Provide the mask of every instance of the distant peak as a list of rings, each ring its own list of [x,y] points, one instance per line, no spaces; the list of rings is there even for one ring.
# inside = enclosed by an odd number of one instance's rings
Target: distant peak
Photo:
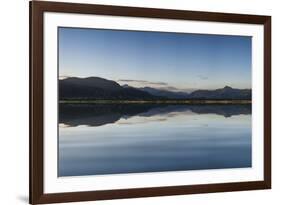
[[[232,89],[232,87],[228,86],[226,86],[222,89]]]

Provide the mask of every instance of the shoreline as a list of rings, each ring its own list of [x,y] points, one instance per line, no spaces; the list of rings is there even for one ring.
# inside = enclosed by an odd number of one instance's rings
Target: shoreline
[[[250,100],[59,100],[59,103],[62,104],[250,104],[253,102]]]

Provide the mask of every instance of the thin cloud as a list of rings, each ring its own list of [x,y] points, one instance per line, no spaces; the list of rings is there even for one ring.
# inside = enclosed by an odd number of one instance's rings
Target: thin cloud
[[[71,77],[72,76],[68,76],[64,75],[65,76],[59,76],[59,80],[61,80],[66,79]]]
[[[189,93],[194,91],[198,89],[194,88],[185,88],[181,89],[171,86],[166,86],[168,87],[163,87],[160,89],[165,90],[176,92],[184,92]]]
[[[202,80],[208,80],[209,78],[207,76],[199,75],[197,77]]]
[[[167,83],[163,82],[153,82],[144,80],[140,80],[126,79],[119,79],[118,82],[133,83],[147,84],[152,85],[157,85],[164,86],[168,85]]]
[[[137,80],[127,79],[120,79],[117,81],[122,82],[132,82],[145,83],[150,81],[141,80]]]
[[[125,79],[120,79],[116,82],[118,82],[122,84],[128,84],[133,87],[139,87],[137,88],[146,87],[151,87],[163,90],[171,91],[176,92],[184,92],[189,93],[197,89],[191,88],[178,88],[171,86],[167,83],[163,82],[155,82],[144,80]]]
[[[154,85],[160,85],[165,86],[169,84],[162,82],[149,82],[149,84]]]

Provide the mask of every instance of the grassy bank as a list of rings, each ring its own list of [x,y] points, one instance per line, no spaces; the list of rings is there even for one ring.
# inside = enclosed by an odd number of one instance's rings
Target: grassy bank
[[[59,103],[72,104],[251,104],[251,100],[60,100]]]

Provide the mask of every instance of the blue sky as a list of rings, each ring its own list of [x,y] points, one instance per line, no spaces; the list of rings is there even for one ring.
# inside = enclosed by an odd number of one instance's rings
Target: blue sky
[[[223,87],[227,85],[236,88],[251,88],[251,37],[242,36],[208,35],[175,33],[108,30],[96,29],[64,28],[59,28],[59,74],[60,78],[67,77],[84,77],[95,76],[117,81],[120,85],[127,84],[137,87],[141,87],[148,86],[171,90],[175,90],[188,91],[196,89],[214,89]]]

